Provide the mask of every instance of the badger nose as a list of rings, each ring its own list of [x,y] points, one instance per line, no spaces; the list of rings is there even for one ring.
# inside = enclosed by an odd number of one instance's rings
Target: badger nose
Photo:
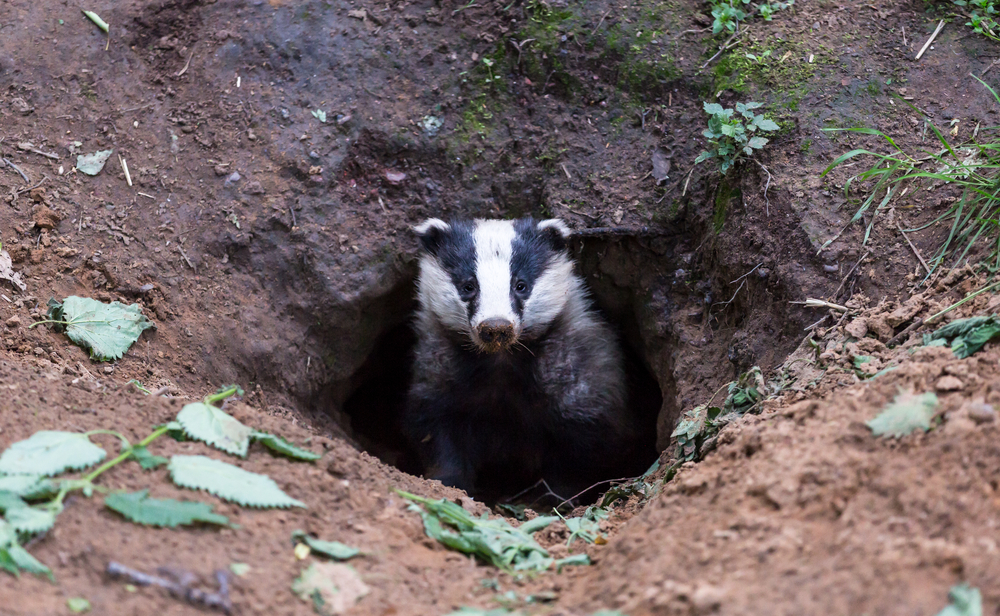
[[[491,318],[482,322],[477,328],[477,332],[480,339],[484,344],[497,350],[511,345],[515,338],[514,324],[506,319],[500,318]]]

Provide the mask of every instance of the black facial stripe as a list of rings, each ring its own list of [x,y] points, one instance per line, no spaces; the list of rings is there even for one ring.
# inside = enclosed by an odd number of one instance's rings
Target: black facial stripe
[[[450,223],[453,231],[442,239],[436,253],[438,261],[442,267],[450,276],[455,289],[462,295],[462,287],[470,280],[476,283],[476,254],[473,236],[474,224],[466,221]],[[478,292],[468,303],[469,318],[471,321],[479,302]]]
[[[511,270],[511,296],[512,304],[518,316],[522,315],[525,301],[530,295],[538,278],[543,272],[554,252],[550,243],[538,232],[532,219],[527,218],[514,221],[516,234],[512,247]],[[524,282],[527,287],[524,293],[518,293],[515,288],[518,281]]]

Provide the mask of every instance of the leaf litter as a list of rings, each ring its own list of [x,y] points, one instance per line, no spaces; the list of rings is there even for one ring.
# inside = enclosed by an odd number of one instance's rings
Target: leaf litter
[[[334,541],[326,541],[315,538],[301,530],[297,530],[292,533],[292,540],[296,542],[301,542],[300,545],[307,545],[312,552],[317,552],[335,560],[347,560],[352,558],[361,554],[361,551],[340,542]]]
[[[363,582],[355,570],[348,565],[336,563],[314,563],[302,571],[301,575],[293,582],[292,591],[303,600],[312,603],[315,612],[323,616],[330,616],[344,613],[372,591],[370,587]]]
[[[426,535],[452,549],[476,556],[485,562],[508,572],[543,572],[555,565],[557,569],[567,565],[587,565],[592,564],[586,554],[580,554],[561,559],[555,559],[534,539],[533,534],[560,519],[560,516],[539,516],[516,528],[501,517],[490,518],[485,513],[478,519],[458,505],[445,499],[435,500],[396,490],[398,494],[411,501],[410,509],[420,514],[423,521]]]

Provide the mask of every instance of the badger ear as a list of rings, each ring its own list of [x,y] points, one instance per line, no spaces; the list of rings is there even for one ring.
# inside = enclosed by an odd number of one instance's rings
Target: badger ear
[[[445,238],[451,233],[452,229],[450,225],[439,219],[431,217],[413,228],[423,247],[429,254],[436,255],[439,248]]]
[[[571,231],[567,225],[560,219],[547,219],[539,222],[536,227],[541,236],[547,240],[555,250],[562,250],[566,248],[567,241],[571,235]]]

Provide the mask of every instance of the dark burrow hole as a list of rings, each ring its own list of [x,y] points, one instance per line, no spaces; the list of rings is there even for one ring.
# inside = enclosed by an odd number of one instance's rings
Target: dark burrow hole
[[[652,312],[660,307],[649,299],[649,293],[633,286],[636,282],[608,272],[629,271],[628,264],[646,258],[664,259],[664,255],[653,255],[646,246],[629,238],[616,238],[608,241],[595,239],[576,242],[577,272],[587,280],[595,306],[618,333],[625,356],[629,390],[630,409],[637,417],[642,427],[638,448],[646,453],[642,468],[633,469],[637,476],[656,461],[659,451],[657,443],[663,444],[664,426],[672,426],[677,413],[670,351],[675,343],[655,325],[659,320]],[[415,277],[409,276],[386,295],[386,302],[391,302],[383,329],[367,359],[351,378],[348,388],[351,392],[340,409],[326,408],[328,412],[349,423],[350,433],[361,448],[385,462],[413,475],[423,475],[424,469],[404,437],[401,421],[409,384],[412,354],[416,339],[411,318],[415,309]],[[517,502],[532,502],[547,490],[537,486],[518,496]],[[606,483],[587,493],[590,498],[607,488]],[[615,261],[622,261],[611,268],[606,266]],[[609,481],[619,477],[601,477]],[[516,496],[510,493],[500,500]]]

